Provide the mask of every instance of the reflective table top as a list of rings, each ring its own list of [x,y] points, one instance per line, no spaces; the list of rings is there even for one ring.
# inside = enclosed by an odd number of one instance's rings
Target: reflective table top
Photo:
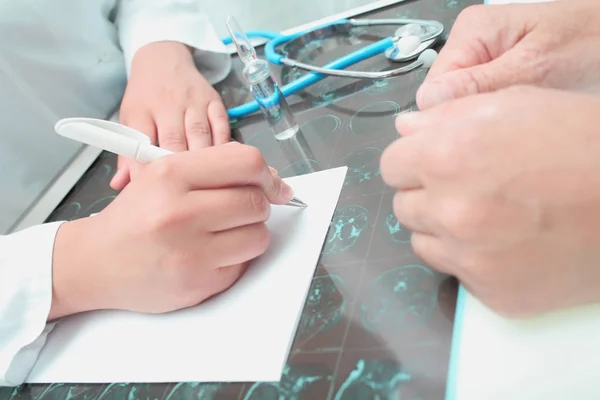
[[[261,114],[232,123],[236,140],[259,148],[269,163],[286,177],[343,165],[349,168],[343,191],[331,225],[303,312],[289,360],[280,383],[212,384],[184,383],[159,384],[49,385],[27,385],[14,389],[0,389],[0,399],[158,399],[163,400],[186,399],[396,399],[431,400],[444,399],[457,289],[456,281],[430,269],[412,253],[409,241],[410,235],[396,220],[392,212],[392,191],[380,180],[379,159],[383,149],[398,137],[394,127],[394,115],[415,108],[415,94],[427,71],[420,70],[403,76],[375,81],[360,81],[329,77],[288,100],[302,129],[294,138],[283,142],[275,140]],[[115,171],[116,157],[104,152],[52,215],[49,220],[72,220],[100,211],[117,196],[107,185]],[[394,28],[355,29],[350,36],[322,38],[309,44],[286,49],[296,58],[320,65],[392,33]],[[461,9],[480,2],[473,0],[417,0],[369,14],[371,18],[405,17],[441,20],[448,31]],[[229,107],[251,99],[241,80],[240,65],[236,59],[235,70],[219,89]],[[361,63],[357,68],[375,71],[394,67],[381,55]],[[303,74],[295,69],[273,69],[279,83],[285,83]]]

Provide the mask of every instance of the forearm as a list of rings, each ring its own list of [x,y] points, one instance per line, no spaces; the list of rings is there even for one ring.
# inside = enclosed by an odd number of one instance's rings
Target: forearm
[[[166,42],[160,42],[148,44],[137,51],[133,59],[131,67],[132,73],[136,73],[136,69],[141,69],[143,73],[156,66],[164,66],[164,60],[169,60],[168,64],[170,68],[175,70],[182,63],[193,65],[194,61],[192,48],[184,44],[176,42],[164,41]],[[155,70],[158,75],[161,72],[159,68]]]
[[[53,255],[52,286],[52,303],[48,319],[49,321],[70,315],[102,308],[103,301],[101,293],[102,280],[100,274],[103,269],[98,267],[102,254],[99,254],[99,244],[102,240],[101,235],[109,233],[91,227],[95,222],[91,217],[62,224],[56,237]]]
[[[53,324],[48,324],[47,319],[52,301],[52,256],[55,237],[62,224],[58,222],[36,226],[7,236],[0,236],[0,386],[16,386],[24,382],[45,342],[46,335],[51,331]]]

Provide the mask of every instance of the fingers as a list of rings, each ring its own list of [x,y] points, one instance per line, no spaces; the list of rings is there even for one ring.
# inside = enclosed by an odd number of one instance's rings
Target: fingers
[[[387,147],[383,153],[380,162],[382,179],[387,185],[400,190],[420,189],[424,186],[418,173],[419,169],[417,167],[420,155],[421,135],[415,135],[402,138],[397,140]]]
[[[208,244],[218,256],[215,267],[223,267],[243,263],[253,259],[263,254],[268,248],[270,239],[268,229],[264,223],[257,223],[219,232],[214,233]],[[235,252],[230,250],[235,248]]]
[[[157,140],[157,134],[156,127],[152,118],[149,114],[141,113],[140,112],[129,115],[123,115],[121,119],[121,123],[146,135],[150,138],[151,142],[155,144]],[[115,190],[121,190],[128,184],[131,179],[131,171],[138,163],[134,160],[124,157],[118,156],[117,170],[109,185]]]
[[[395,118],[395,127],[401,136],[408,137],[417,133],[432,132],[436,133],[435,142],[425,146],[431,150],[431,145],[439,144],[449,133],[463,130],[468,127],[472,128],[472,124],[483,121],[488,121],[495,111],[506,108],[507,104],[514,104],[515,97],[509,100],[505,96],[506,90],[504,90],[474,95],[444,102],[424,111],[409,112],[400,114]],[[521,87],[513,85],[509,87],[516,89]]]
[[[197,219],[212,232],[224,231],[238,227],[267,221],[270,215],[271,207],[268,199],[264,193],[260,188],[252,186],[246,186],[244,187],[239,187],[216,190],[204,190],[197,192],[193,192],[189,198],[192,203],[193,209],[202,210],[202,212],[198,214]]]
[[[450,274],[452,275],[452,261],[445,250],[442,241],[437,237],[427,234],[415,232],[411,236],[411,245],[416,255],[425,263],[435,269],[443,273]]]
[[[117,171],[110,184],[114,190],[121,190],[143,170],[144,164],[132,159],[125,157],[119,156],[117,163]]]
[[[186,138],[186,133],[184,121],[184,116],[179,112],[175,110],[166,110],[162,113],[157,115],[155,118],[157,128],[158,144],[161,148],[165,148],[174,152],[180,152],[188,149],[188,144]]]
[[[117,170],[110,182],[110,187],[114,190],[119,191],[123,189],[130,181],[130,177],[129,166],[132,160],[119,156],[117,162]]]
[[[430,113],[423,114],[423,112],[415,111],[416,112],[411,112],[400,114],[396,117],[395,122],[395,127],[400,136],[409,136],[421,130],[431,126],[431,122]]]
[[[263,190],[270,202],[274,204],[285,204],[291,200],[293,193],[290,187],[284,183],[282,179],[274,175],[266,163],[259,150],[253,147],[233,142],[220,146],[203,149],[199,152],[184,152],[160,159],[148,166],[153,168],[157,174],[162,175],[164,179],[181,181],[191,190],[215,189],[238,186],[256,186]]]
[[[430,215],[430,208],[426,190],[421,189],[416,190],[400,191],[395,194],[393,201],[393,211],[399,223],[412,232],[416,232],[428,234],[433,234],[435,229],[435,225]]]
[[[212,132],[212,141],[215,146],[224,144],[230,142],[231,134],[227,111],[224,105],[221,101],[211,101],[208,106],[208,119],[210,123],[210,128]]]
[[[215,282],[211,287],[214,291],[209,297],[203,300],[204,301],[208,300],[209,298],[224,292],[234,285],[244,274],[248,267],[248,263],[243,263],[241,264],[219,268],[214,272],[217,274],[217,278]]]
[[[524,44],[529,38],[536,12],[530,15],[524,14],[527,9],[519,4],[518,8],[509,6],[478,6],[470,7],[461,12],[454,25],[448,39],[428,73],[427,78],[417,93],[417,103],[420,109],[424,110],[448,100],[478,93],[493,91],[517,83],[531,83],[521,74],[529,74],[527,60],[535,60],[534,63],[546,58],[545,54],[532,54],[526,51],[528,45]]]
[[[404,137],[413,135],[420,132],[434,130],[440,135],[444,133],[439,131],[441,127],[447,128],[455,123],[455,118],[457,106],[457,102],[448,102],[426,111],[420,111],[405,113],[398,115],[395,120],[395,127],[399,134]],[[469,116],[461,115],[460,121],[464,121],[473,116],[473,112]],[[462,104],[458,104],[460,107]]]
[[[248,263],[247,262],[236,265],[219,268],[218,272],[223,283],[223,287],[224,287],[221,291],[227,290],[228,289],[243,276],[248,267]]]
[[[460,13],[450,32],[449,36],[434,63],[428,73],[426,81],[433,80],[440,76],[449,72],[468,68],[487,63],[495,59],[513,47],[521,39],[524,34],[520,28],[521,26],[514,18],[514,14],[508,13],[505,7],[475,5],[467,8]]]
[[[205,105],[200,105],[202,106],[190,107],[185,113],[185,134],[186,132],[188,146],[190,150],[194,150],[209,147],[213,144],[212,134],[208,119],[206,107]]]
[[[490,61],[489,54],[485,46],[474,36],[473,31],[466,32],[459,19],[452,29],[448,39],[444,45],[434,63],[429,70],[427,75],[426,82],[435,78],[448,72],[471,67]]]
[[[532,80],[524,70],[522,63],[512,51],[488,63],[448,72],[436,78],[426,82],[420,87],[417,93],[417,101],[419,108],[424,110],[435,106],[443,102],[476,94],[495,91],[519,83],[528,83]]]

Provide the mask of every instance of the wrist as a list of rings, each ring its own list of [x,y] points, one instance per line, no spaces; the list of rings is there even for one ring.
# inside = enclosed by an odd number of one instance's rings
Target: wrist
[[[139,64],[146,68],[154,66],[159,66],[165,63],[174,63],[189,62],[194,63],[193,55],[194,49],[187,45],[179,42],[171,41],[163,41],[161,42],[155,42],[142,46],[135,54],[132,60],[132,68]]]
[[[102,308],[101,303],[102,297],[97,288],[102,286],[99,274],[103,269],[97,266],[100,255],[96,245],[98,237],[94,237],[93,233],[94,218],[87,218],[64,223],[59,229],[55,239],[52,263],[52,302],[48,320],[52,320],[70,315]]]

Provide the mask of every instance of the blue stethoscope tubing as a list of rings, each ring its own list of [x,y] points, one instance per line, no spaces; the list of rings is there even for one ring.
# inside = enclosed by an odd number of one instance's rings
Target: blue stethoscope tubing
[[[343,69],[382,53],[387,49],[394,45],[392,37],[388,37],[359,49],[325,65],[324,68],[335,69]],[[281,35],[280,33],[268,31],[250,31],[246,32],[247,38],[265,38],[270,40],[265,45],[265,56],[269,62],[280,65],[284,56],[275,51],[276,47],[284,43],[291,41],[309,32],[301,32],[288,35]],[[285,98],[292,95],[324,79],[327,75],[314,72],[309,72],[301,77],[279,88]],[[257,101],[251,101],[245,104],[231,108],[227,111],[230,119],[239,119],[252,114],[260,109]],[[329,26],[348,23],[348,20],[340,20],[323,26]],[[232,44],[231,36],[221,40],[225,45]],[[312,28],[311,32],[320,28]]]

